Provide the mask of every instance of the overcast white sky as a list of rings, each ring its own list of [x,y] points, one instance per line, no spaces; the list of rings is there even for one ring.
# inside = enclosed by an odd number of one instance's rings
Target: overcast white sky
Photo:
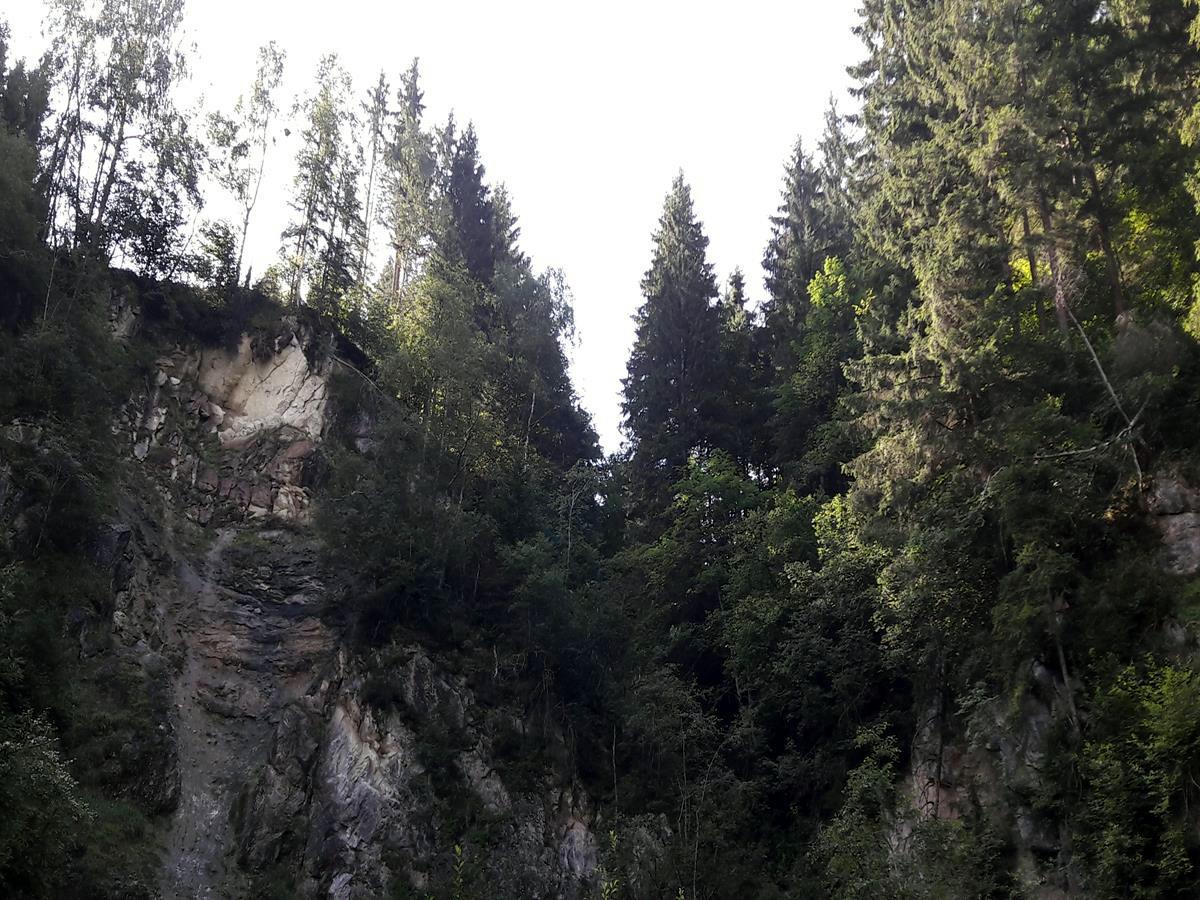
[[[684,170],[711,243],[710,256],[722,281],[736,265],[745,269],[752,299],[762,296],[761,258],[778,201],[784,163],[797,136],[815,148],[829,96],[848,110],[846,66],[858,61],[862,52],[852,33],[857,0],[743,0],[737,3],[610,0],[604,3],[477,0],[372,3],[365,0],[191,0],[187,27],[198,49],[193,75],[210,108],[228,108],[252,78],[256,47],[273,38],[289,51],[284,97],[307,90],[320,54],[336,51],[363,92],[383,68],[392,84],[414,55],[420,57],[429,121],[439,121],[453,108],[460,122],[475,121],[489,181],[507,183],[522,228],[522,244],[537,268],[562,267],[574,293],[578,343],[572,352],[574,381],[607,451],[619,449],[620,381],[633,334],[632,315],[640,302],[639,281],[650,260],[651,234],[675,171]],[[251,227],[249,254],[259,274],[277,253],[292,162],[281,153],[275,159]],[[0,0],[0,15],[14,27],[14,55],[37,55],[41,0]]]

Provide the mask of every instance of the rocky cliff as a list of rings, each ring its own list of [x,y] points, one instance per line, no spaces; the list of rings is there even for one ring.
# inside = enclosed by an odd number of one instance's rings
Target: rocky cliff
[[[120,423],[133,472],[120,517],[105,538],[105,562],[113,570],[115,598],[110,621],[88,622],[81,632],[111,631],[111,646],[159,684],[168,698],[158,746],[139,780],[157,788],[163,846],[157,891],[162,897],[378,897],[472,882],[492,897],[572,897],[584,890],[596,868],[595,812],[562,753],[514,778],[496,754],[504,736],[530,728],[521,711],[483,702],[452,660],[412,638],[367,653],[349,645],[336,610],[350,583],[326,558],[311,525],[313,481],[331,414],[330,380],[338,365],[330,336],[287,317],[275,327],[241,336],[235,348],[163,347],[142,395],[132,398]],[[118,309],[113,329],[123,340],[137,340],[137,316]]]

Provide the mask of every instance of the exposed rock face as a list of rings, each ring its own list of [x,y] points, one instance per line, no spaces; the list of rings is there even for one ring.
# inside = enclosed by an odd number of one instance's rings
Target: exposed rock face
[[[330,709],[314,771],[309,745],[295,742],[296,732],[277,742],[269,769],[254,796],[255,819],[240,843],[246,859],[267,860],[278,848],[274,838],[286,822],[294,823],[306,772],[314,799],[305,827],[306,893],[329,890],[330,896],[364,898],[381,896],[391,878],[423,889],[446,868],[446,849],[461,841],[437,796],[448,788],[458,806],[474,807],[487,832],[488,849],[467,847],[468,862],[486,875],[486,882],[502,896],[576,896],[596,869],[597,845],[589,826],[594,816],[583,793],[549,772],[539,790],[516,793],[504,785],[490,746],[488,714],[479,708],[467,685],[447,675],[417,646],[402,649],[409,656],[394,675],[400,687],[397,707],[378,709],[363,701],[364,683],[353,667],[344,673]],[[429,772],[430,752],[438,756],[439,774]]]
[[[467,682],[417,644],[390,648],[387,660],[364,660],[347,647],[331,610],[346,587],[308,529],[314,464],[328,421],[330,358],[314,335],[287,322],[275,338],[242,338],[235,351],[178,348],[160,357],[145,396],[131,403],[124,423],[131,454],[154,489],[116,525],[95,539],[94,556],[118,570],[111,632],[125,652],[169,686],[172,713],[162,732],[168,744],[156,807],[166,812],[159,894],[166,898],[259,896],[271,889],[302,897],[375,898],[406,885],[420,890],[449,879],[457,844],[478,885],[498,896],[574,897],[588,884],[596,867],[595,812],[565,765],[552,765],[518,785],[510,783],[494,747],[496,734],[525,724],[510,711],[482,707]],[[121,306],[113,321],[122,334],[136,329],[136,314]],[[394,688],[382,700],[369,687],[382,671]],[[357,425],[354,443],[370,451],[370,422]],[[464,834],[461,813],[466,811],[482,836]]]
[[[1035,808],[1034,800],[1044,788],[1045,764],[1054,727],[1065,721],[1068,707],[1063,683],[1048,668],[1036,662],[1026,668],[1027,687],[1015,707],[996,698],[978,706],[969,724],[972,735],[956,733],[935,707],[928,710],[913,743],[911,767],[901,787],[911,804],[912,816],[897,823],[891,839],[896,850],[903,853],[915,823],[924,818],[959,819],[980,809],[993,818],[1001,834],[1006,831],[1015,855],[1015,870],[1024,896],[1041,900],[1059,900],[1084,896],[1060,823],[1048,819]]]
[[[332,661],[336,637],[318,618],[324,595],[313,548],[286,533],[224,530],[217,534],[199,572],[181,562],[180,591],[168,608],[169,628],[176,629],[185,660],[176,684],[176,732],[179,738],[181,801],[167,834],[163,887],[163,897],[237,897],[247,891],[247,880],[229,852],[234,843],[234,804],[267,761],[275,732],[291,709],[317,695]]]
[[[1180,575],[1192,575],[1200,571],[1200,491],[1175,473],[1161,473],[1155,478],[1146,498],[1146,505],[1154,523],[1160,532],[1163,546],[1163,567],[1166,571]]]
[[[234,356],[220,351],[204,351],[187,360],[187,369],[195,368],[198,387],[205,394],[222,445],[229,446],[260,433],[287,427],[312,440],[319,439],[324,429],[328,391],[328,366],[313,367],[296,333],[290,331],[273,341],[269,348],[258,347],[250,337],[244,336]]]
[[[207,526],[219,507],[224,517],[270,517],[299,522],[307,519],[310,462],[326,426],[330,361],[314,356],[320,349],[302,341],[298,329],[288,329],[265,349],[244,336],[235,353],[212,348],[189,352],[181,349],[158,359],[153,389],[132,415],[132,455],[168,471],[170,481],[187,493],[198,492],[202,497],[186,497],[188,518]],[[215,446],[202,440],[207,435],[216,435]]]

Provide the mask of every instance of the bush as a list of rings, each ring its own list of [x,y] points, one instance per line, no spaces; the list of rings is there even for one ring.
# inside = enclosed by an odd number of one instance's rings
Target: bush
[[[0,713],[0,808],[5,812],[0,818],[0,892],[10,896],[62,896],[55,892],[68,868],[72,850],[82,837],[82,827],[91,821],[92,813],[82,799],[79,789],[59,751],[57,734],[45,719],[31,714],[13,716]]]
[[[1184,667],[1151,665],[1144,668],[1129,665],[1096,690],[1092,698],[1093,712],[1079,766],[1087,788],[1076,845],[1082,849],[1092,875],[1091,888],[1095,897],[1173,898],[1195,897],[1200,891],[1197,863],[1200,852],[1190,811],[1200,797],[1200,674]]]

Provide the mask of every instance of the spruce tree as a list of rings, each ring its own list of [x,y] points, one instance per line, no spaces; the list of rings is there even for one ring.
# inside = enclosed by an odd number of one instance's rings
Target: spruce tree
[[[625,430],[630,442],[633,487],[644,509],[661,510],[670,486],[682,475],[691,454],[709,449],[714,443],[716,397],[712,386],[720,381],[719,365],[721,340],[715,276],[706,256],[708,240],[695,213],[690,189],[680,172],[666,198],[654,239],[653,259],[641,285],[644,300],[635,317],[636,335],[623,383]]]
[[[772,360],[777,367],[787,367],[793,362],[789,350],[790,341],[796,335],[807,305],[806,289],[809,281],[820,270],[826,256],[836,252],[824,216],[822,178],[811,157],[798,140],[786,169],[781,206],[771,220],[772,235],[763,259],[768,297],[764,307],[764,318]]]
[[[401,290],[417,273],[430,248],[434,231],[433,185],[435,170],[435,160],[431,137],[423,128],[424,102],[420,83],[418,62],[416,58],[401,76],[396,98],[397,108],[393,114],[390,139],[388,144],[383,188],[385,192],[380,217],[389,234],[392,252],[390,290],[393,304],[398,300]]]
[[[798,142],[786,170],[782,204],[772,220],[773,233],[764,257],[768,295],[764,310],[763,341],[771,369],[764,397],[771,414],[762,443],[768,448],[763,457],[770,471],[783,473],[790,484],[804,491],[840,484],[836,459],[807,460],[818,442],[828,446],[831,437],[826,433],[818,440],[817,430],[827,430],[838,397],[845,385],[840,369],[857,347],[848,301],[843,301],[837,315],[828,306],[814,313],[810,284],[827,273],[829,262],[847,257],[852,247],[850,179],[855,150],[831,99],[820,144],[821,160],[815,163]]]
[[[484,179],[485,171],[479,155],[477,134],[472,123],[460,134],[451,118],[442,134],[440,162],[443,194],[447,219],[442,237],[443,249],[447,256],[461,260],[471,275],[482,284],[489,284],[494,274],[496,261],[496,236],[494,222],[494,210],[489,188]]]
[[[766,385],[769,370],[758,337],[759,324],[756,314],[747,304],[744,273],[737,267],[728,279],[727,287],[718,304],[720,339],[720,358],[719,379],[712,387],[718,395],[715,412],[718,426],[714,437],[716,445],[725,450],[746,469],[762,469],[766,456],[765,425],[768,412]]]
[[[853,201],[850,193],[852,173],[857,150],[856,145],[846,131],[846,119],[839,112],[835,100],[831,97],[825,115],[825,127],[818,146],[820,156],[819,167],[820,199],[823,209],[827,238],[827,255],[845,256],[850,250],[853,240]]]

